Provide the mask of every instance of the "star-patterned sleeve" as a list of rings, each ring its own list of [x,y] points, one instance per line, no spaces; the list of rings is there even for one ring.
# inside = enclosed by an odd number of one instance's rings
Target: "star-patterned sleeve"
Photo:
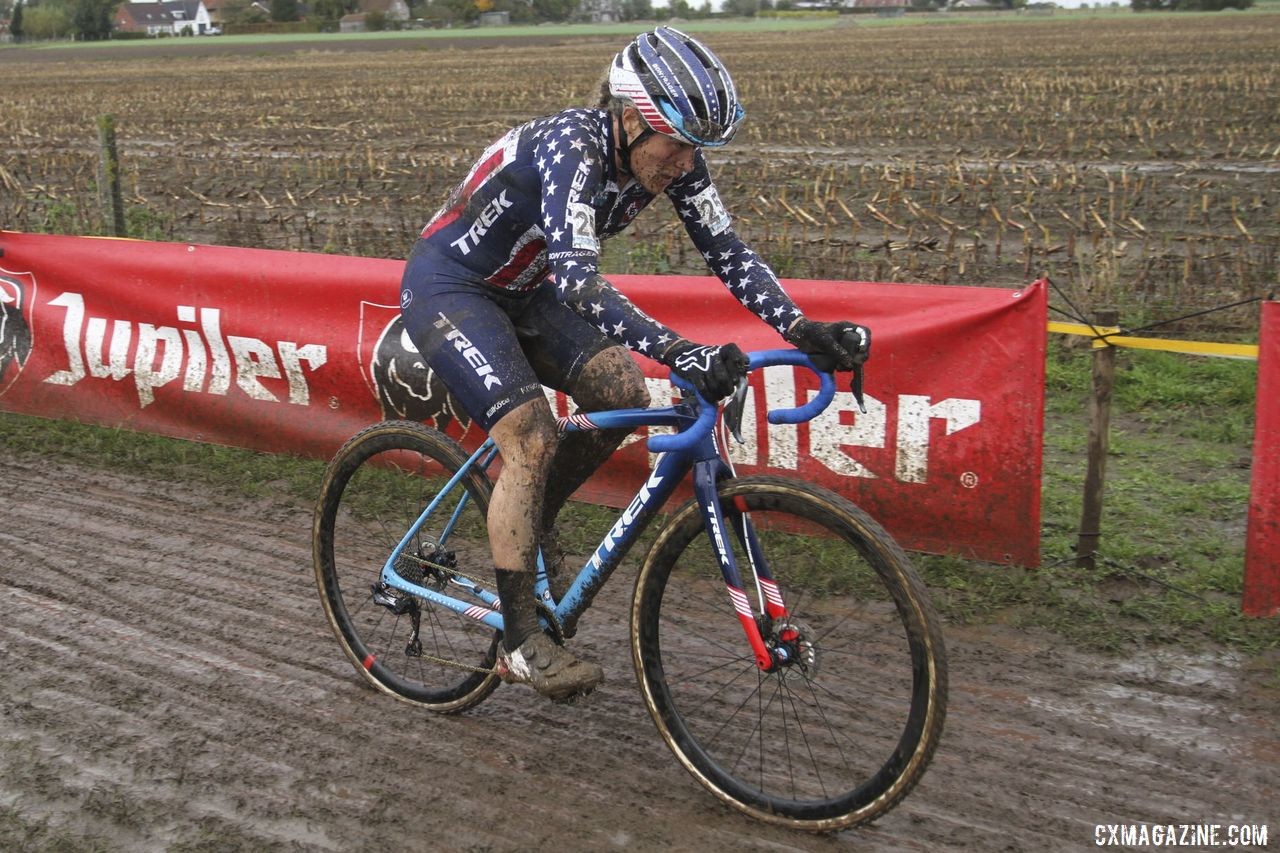
[[[711,269],[743,305],[783,335],[803,313],[784,290],[773,271],[733,230],[731,218],[712,182],[702,153],[698,151],[693,169],[668,187],[667,192],[693,242]]]
[[[535,146],[534,160],[542,180],[541,213],[547,248],[547,258],[560,300],[606,335],[647,356],[658,358],[677,337],[672,331],[640,310],[598,273],[600,247],[594,201],[606,188],[605,152],[609,142],[595,134],[589,124],[574,122],[572,112],[565,119],[545,129]]]

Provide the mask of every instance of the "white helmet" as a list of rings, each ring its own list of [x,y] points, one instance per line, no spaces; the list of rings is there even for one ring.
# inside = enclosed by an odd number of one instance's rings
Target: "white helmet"
[[[609,72],[609,91],[614,97],[631,102],[654,131],[692,145],[716,147],[728,144],[745,115],[731,77],[717,57],[700,42],[673,28],[659,27],[653,31],[641,34],[615,57]]]

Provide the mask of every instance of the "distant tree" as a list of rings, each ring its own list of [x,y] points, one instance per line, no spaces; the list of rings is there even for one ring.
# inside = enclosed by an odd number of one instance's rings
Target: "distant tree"
[[[628,21],[633,20],[649,20],[654,18],[654,10],[651,0],[625,0],[621,5],[621,11],[623,19]]]
[[[244,16],[246,11],[249,6],[249,0],[220,0],[218,7],[221,19],[224,24],[235,24],[244,23]]]
[[[543,21],[552,21],[561,22],[569,19],[577,9],[577,0],[531,0],[536,19]]]
[[[10,33],[14,40],[20,42],[24,35],[23,12],[24,3],[20,0],[18,0],[12,11],[12,16],[10,22]]]
[[[343,0],[315,0],[312,7],[314,16],[324,22],[332,24],[337,22],[343,15],[347,14],[347,9]]]
[[[725,0],[722,10],[725,14],[744,17],[755,17],[760,8],[760,4],[759,0]]]
[[[472,0],[431,0],[426,10],[425,18],[445,24],[450,24],[475,20],[479,13]]]
[[[534,23],[538,20],[534,8],[527,0],[494,0],[493,11],[506,12],[509,16],[509,20],[513,23]]]
[[[273,22],[291,22],[300,20],[300,14],[297,0],[271,0],[270,5],[270,17]]]
[[[689,18],[693,17],[693,11],[687,0],[671,0],[668,10],[668,18]]]
[[[112,19],[119,0],[72,0],[70,7],[70,17],[73,35],[78,40],[92,41],[109,38],[112,27]]]
[[[23,27],[24,39],[44,40],[69,37],[73,32],[70,16],[62,6],[47,3],[40,6],[34,6],[27,8],[24,14]]]

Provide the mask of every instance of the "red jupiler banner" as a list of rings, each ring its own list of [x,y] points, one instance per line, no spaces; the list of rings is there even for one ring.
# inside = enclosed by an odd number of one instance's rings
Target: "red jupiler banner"
[[[1263,304],[1259,354],[1254,445],[1251,479],[1251,491],[1247,527],[1244,585],[1242,609],[1246,615],[1269,616],[1280,613],[1280,302],[1271,301]]]
[[[263,450],[327,457],[361,427],[384,418],[409,418],[433,423],[472,447],[483,438],[430,373],[402,330],[397,297],[403,262],[288,252],[0,232],[0,409]],[[861,321],[874,330],[873,357],[866,368],[867,413],[860,412],[846,389],[820,418],[799,426],[767,424],[762,412],[806,402],[817,386],[806,370],[771,367],[755,378],[743,438],[729,453],[739,473],[785,473],[831,487],[870,511],[908,548],[1028,565],[1038,564],[1046,295],[1041,283],[1019,290],[790,280],[784,286],[811,318]],[[746,350],[783,346],[776,334],[747,311],[714,278],[617,276],[613,280],[636,304],[691,339],[712,343],[736,341]],[[631,498],[650,462],[639,434],[580,493],[578,497],[621,506]],[[672,395],[665,368],[638,356],[656,403]],[[551,394],[557,413],[568,414],[568,402]]]

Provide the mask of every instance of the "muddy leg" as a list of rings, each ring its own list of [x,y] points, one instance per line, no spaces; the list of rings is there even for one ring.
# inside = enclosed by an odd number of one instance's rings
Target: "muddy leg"
[[[552,457],[557,442],[554,423],[546,399],[538,398],[521,405],[500,419],[490,431],[503,459],[501,472],[494,486],[488,513],[488,531],[497,578],[498,593],[502,599],[506,629],[503,643],[510,652],[528,636],[538,630],[538,620],[532,594],[538,538],[542,525],[543,498]]]
[[[502,605],[504,625],[503,650],[495,667],[504,680],[529,684],[540,693],[555,700],[565,700],[590,691],[604,679],[603,670],[596,664],[581,660],[541,633],[534,596],[537,538],[541,525],[544,490],[558,436],[545,398],[537,398],[512,410],[489,430],[502,455],[503,465],[492,494],[488,517],[488,525],[495,566],[496,586]]]
[[[546,498],[543,509],[543,530],[550,530],[558,514],[569,498],[613,452],[629,433],[626,429],[572,433],[561,438],[547,479]],[[618,346],[603,350],[590,360],[579,375],[576,385],[570,391],[571,397],[579,409],[587,412],[620,408],[648,406],[649,395],[641,372],[624,347]]]

